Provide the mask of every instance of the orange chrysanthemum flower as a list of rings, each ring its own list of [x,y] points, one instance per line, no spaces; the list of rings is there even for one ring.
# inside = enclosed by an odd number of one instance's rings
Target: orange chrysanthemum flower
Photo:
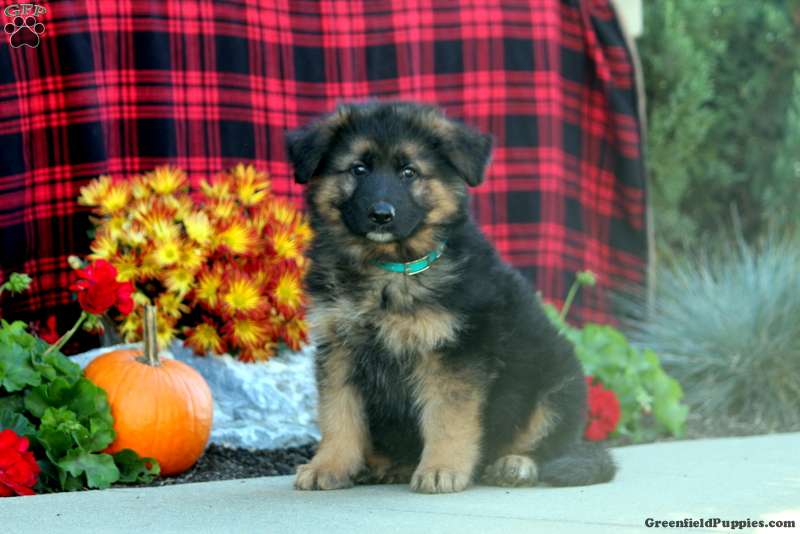
[[[246,254],[255,252],[258,241],[258,239],[254,231],[250,228],[245,219],[233,219],[227,226],[218,236],[218,244],[234,254]]]
[[[277,343],[270,341],[262,347],[244,349],[240,354],[240,360],[247,362],[263,362],[274,356],[277,351]]]
[[[283,314],[289,316],[294,315],[304,303],[304,293],[301,278],[299,272],[284,267],[277,275],[271,293],[277,308]]]
[[[221,174],[211,179],[210,181],[202,180],[200,184],[202,193],[209,199],[220,200],[229,199],[232,194],[232,187],[230,182],[225,175]]]
[[[229,324],[228,330],[229,335],[234,342],[239,345],[249,349],[253,349],[265,346],[270,340],[272,333],[268,325],[265,321],[248,318],[238,318],[232,320]]]
[[[285,324],[282,332],[284,341],[289,348],[296,351],[301,349],[302,344],[307,343],[307,337],[308,327],[305,319],[295,317]]]
[[[105,230],[104,230],[97,233],[90,247],[92,252],[91,259],[103,259],[110,260],[117,255],[119,247],[119,243],[111,238]]]
[[[167,267],[173,265],[178,262],[181,256],[181,250],[180,243],[176,240],[169,240],[155,243],[154,247],[151,253],[151,257],[153,262],[160,267]]]
[[[240,163],[231,170],[231,174],[238,199],[244,206],[253,206],[258,204],[264,200],[269,193],[269,182],[266,178],[266,174],[258,171],[253,166],[245,166]]]
[[[85,186],[80,189],[80,195],[78,199],[78,204],[86,206],[92,206],[96,207],[100,205],[101,200],[107,196],[108,192],[112,185],[112,180],[110,176],[106,175],[102,175]]]
[[[285,260],[296,260],[301,257],[301,247],[296,234],[293,233],[290,228],[277,228],[271,236],[272,245],[280,261]]]
[[[125,182],[112,183],[103,197],[99,201],[99,212],[105,215],[112,215],[118,213],[128,204],[131,194],[129,184]]]
[[[169,195],[183,188],[187,183],[187,178],[185,172],[179,169],[166,166],[155,168],[152,172],[145,174],[144,178],[152,190],[159,195]]]
[[[208,216],[204,211],[198,211],[190,214],[182,220],[183,224],[189,237],[201,246],[209,243],[214,233],[214,229]]]
[[[192,328],[187,327],[183,330],[186,337],[186,344],[193,349],[196,353],[203,354],[210,352],[217,354],[222,354],[225,350],[225,344],[217,329],[214,325],[207,323],[201,323]]]
[[[219,302],[219,293],[223,283],[223,277],[220,269],[204,269],[199,275],[197,279],[197,284],[195,288],[195,296],[197,300],[205,304],[210,308],[215,308]]]
[[[250,277],[243,273],[237,272],[230,276],[222,291],[221,300],[226,309],[233,314],[248,314],[256,312],[263,309],[266,300],[262,294],[259,285]]]

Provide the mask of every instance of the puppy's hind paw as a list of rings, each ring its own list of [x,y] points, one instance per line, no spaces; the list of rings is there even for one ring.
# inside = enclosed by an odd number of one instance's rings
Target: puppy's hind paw
[[[522,455],[511,454],[501,457],[486,468],[483,477],[483,482],[492,485],[509,487],[526,486],[532,486],[536,484],[538,479],[538,470],[536,464],[530,457]]]

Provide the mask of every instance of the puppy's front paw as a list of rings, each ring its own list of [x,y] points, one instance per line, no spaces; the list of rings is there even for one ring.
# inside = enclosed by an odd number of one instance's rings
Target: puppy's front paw
[[[299,490],[329,490],[347,488],[351,487],[353,483],[351,476],[347,471],[322,464],[318,464],[313,462],[298,467],[294,487]]]
[[[411,483],[411,489],[416,492],[425,493],[449,493],[463,491],[469,485],[471,476],[468,473],[445,467],[427,467],[419,466],[412,476]]]

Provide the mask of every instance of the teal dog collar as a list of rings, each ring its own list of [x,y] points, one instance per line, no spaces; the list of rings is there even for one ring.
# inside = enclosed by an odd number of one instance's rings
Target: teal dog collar
[[[443,242],[434,250],[422,258],[409,262],[374,262],[373,264],[380,268],[391,272],[400,273],[412,276],[428,270],[434,262],[442,256],[446,243]]]

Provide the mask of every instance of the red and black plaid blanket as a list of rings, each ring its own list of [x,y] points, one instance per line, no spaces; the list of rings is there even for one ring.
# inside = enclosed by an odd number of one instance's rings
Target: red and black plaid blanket
[[[211,174],[242,160],[270,172],[275,192],[301,201],[301,189],[293,183],[283,144],[283,133],[332,108],[337,101],[371,98],[409,99],[438,103],[450,114],[496,136],[496,149],[487,182],[473,192],[474,213],[503,256],[523,271],[548,300],[562,301],[577,270],[592,269],[600,278],[597,289],[583,291],[575,309],[577,319],[600,321],[610,320],[609,288],[642,281],[645,250],[643,170],[633,68],[621,31],[608,0],[318,1],[87,1],[43,2],[36,21],[6,15],[0,47],[0,276],[24,270],[36,281],[27,296],[2,298],[5,316],[58,315],[61,330],[71,324],[78,307],[70,302],[68,256],[88,254],[89,214],[75,203],[81,186],[100,174],[131,175],[168,163],[184,168],[194,177]]]

